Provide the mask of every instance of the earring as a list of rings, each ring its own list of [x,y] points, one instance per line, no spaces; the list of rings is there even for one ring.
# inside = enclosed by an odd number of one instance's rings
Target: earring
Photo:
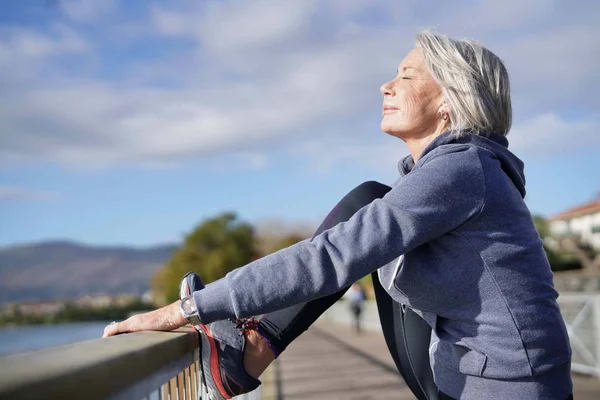
[[[441,118],[441,119],[446,120],[448,119],[448,113],[443,111],[440,111],[439,114]]]

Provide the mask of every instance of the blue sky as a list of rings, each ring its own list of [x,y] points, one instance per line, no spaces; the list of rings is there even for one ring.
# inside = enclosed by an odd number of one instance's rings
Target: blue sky
[[[515,120],[509,136],[510,148],[525,162],[528,185],[527,203],[534,214],[550,215],[595,198],[600,191],[600,123],[598,115],[600,86],[599,3],[590,1],[510,0],[505,1],[295,0],[230,1],[3,0],[0,5],[0,246],[49,239],[69,239],[96,244],[128,244],[140,246],[177,241],[203,219],[229,209],[260,227],[315,225],[345,193],[364,180],[395,181],[397,160],[408,153],[403,143],[380,132],[381,83],[392,78],[399,62],[414,45],[414,34],[421,29],[480,40],[504,60],[510,74]]]

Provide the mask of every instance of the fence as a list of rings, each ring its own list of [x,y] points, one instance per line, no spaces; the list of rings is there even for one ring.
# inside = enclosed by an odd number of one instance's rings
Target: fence
[[[190,329],[181,329],[174,332],[143,332],[118,336],[0,357],[0,400],[17,398],[22,399],[47,398],[128,399],[169,400],[208,399],[207,393],[203,385],[199,363],[198,334]],[[559,298],[559,303],[569,334],[573,351],[572,368],[576,372],[600,376],[600,294],[580,294],[564,293]],[[340,302],[331,307],[321,318],[337,323],[350,324],[352,320],[346,303]],[[362,324],[365,329],[381,329],[375,303],[367,302],[363,313]],[[256,391],[235,398],[239,400],[258,400],[262,397],[261,386]]]
[[[143,332],[118,336],[0,357],[0,399],[36,399],[40,398],[57,399],[75,398],[120,400],[124,399],[175,400],[208,399],[201,375],[197,332],[184,328],[173,332]],[[256,391],[234,398],[238,400],[257,400],[261,398],[261,386]]]
[[[572,370],[579,373],[595,375],[600,377],[600,294],[569,293],[565,293],[560,295],[558,299],[562,314],[566,324],[570,339],[571,346],[573,351],[572,362]]]
[[[600,294],[563,293],[559,297],[558,302],[567,327],[573,352],[572,361],[572,370],[579,373],[594,375],[600,377]],[[353,324],[352,316],[346,302],[338,302],[323,314],[322,319],[341,324]],[[375,301],[367,301],[361,316],[361,325],[364,329],[381,330]]]

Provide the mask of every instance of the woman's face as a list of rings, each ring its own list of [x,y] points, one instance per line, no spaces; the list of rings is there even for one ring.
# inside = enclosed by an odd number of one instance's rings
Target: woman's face
[[[443,108],[443,98],[442,91],[429,72],[425,64],[421,49],[416,49],[411,51],[399,66],[396,78],[382,85],[380,89],[384,97],[383,102],[383,114],[381,124],[381,129],[388,134],[404,139],[422,138],[430,135],[446,125],[446,121],[442,120],[440,112]]]

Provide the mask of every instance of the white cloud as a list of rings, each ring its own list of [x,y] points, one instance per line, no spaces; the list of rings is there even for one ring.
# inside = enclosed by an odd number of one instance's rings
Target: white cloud
[[[227,156],[215,156],[208,159],[210,168],[216,172],[246,171],[251,170],[257,171],[264,170],[272,162],[268,152],[250,151],[239,151],[237,152],[228,152]]]
[[[309,34],[310,18],[316,10],[316,4],[315,0],[292,1],[268,0],[259,0],[251,2],[239,2],[230,0],[207,2],[208,6],[200,28],[200,39],[205,47],[218,52],[247,51],[251,49],[302,38],[297,35]]]
[[[103,164],[117,162],[153,162],[228,150],[240,150],[270,141],[298,135],[302,128],[322,118],[332,119],[352,113],[369,103],[363,89],[368,86],[377,111],[379,102],[378,85],[388,76],[382,72],[389,60],[371,42],[340,44],[335,51],[327,48],[282,54],[271,79],[261,85],[249,83],[223,82],[213,88],[172,90],[168,89],[125,88],[112,84],[84,84],[80,82],[68,87],[29,90],[0,97],[0,115],[7,132],[20,132],[20,135],[0,135],[0,148],[6,149],[5,157],[16,152],[24,157],[70,163]],[[389,69],[393,69],[396,64],[389,63]]]
[[[137,40],[146,45],[157,39],[192,44],[158,59],[87,58],[92,45],[84,40],[85,31],[56,25],[47,33],[20,30],[0,39],[0,62],[10,60],[11,67],[0,71],[0,79],[12,85],[0,94],[0,160],[25,162],[50,161],[66,164],[105,166],[127,163],[156,166],[171,165],[183,159],[216,153],[253,154],[246,160],[260,169],[266,161],[262,148],[274,141],[305,141],[307,150],[312,142],[338,141],[336,134],[323,134],[322,124],[340,121],[351,127],[353,122],[379,110],[378,86],[391,75],[404,55],[413,45],[413,34],[422,26],[455,25],[448,34],[480,35],[506,61],[512,78],[517,120],[531,120],[514,129],[515,147],[525,150],[538,144],[529,139],[539,127],[552,131],[563,131],[568,124],[558,115],[569,106],[600,104],[587,92],[598,92],[600,54],[592,39],[600,33],[595,25],[586,22],[579,10],[576,18],[543,0],[520,5],[514,0],[504,5],[476,2],[465,9],[453,4],[454,14],[449,14],[432,5],[426,22],[411,7],[420,5],[381,1],[371,2],[280,1],[268,0],[244,3],[229,1],[183,2],[151,6],[148,27],[155,35],[143,28]],[[400,158],[389,147],[362,143],[341,146],[330,146],[327,157],[316,151],[305,150],[322,168],[331,159],[356,159],[370,164]],[[124,81],[90,74],[71,76],[70,69],[51,77],[41,60],[60,54],[80,54],[101,72],[104,65],[119,71],[116,75],[131,78]],[[111,9],[93,11],[94,4],[85,1],[70,11],[71,17],[79,20]],[[387,8],[393,20],[403,20],[392,26],[371,19],[370,13]],[[27,80],[15,81],[25,66],[32,69]],[[466,9],[479,12],[478,19],[464,18]],[[63,65],[57,62],[51,70],[55,71]]]
[[[359,137],[351,138],[342,134],[331,135],[324,138],[306,140],[294,147],[293,151],[310,159],[314,168],[319,171],[329,171],[342,165],[362,165],[383,173],[395,176],[397,163],[409,154],[407,146],[400,139],[389,137],[381,132],[374,132],[377,136],[369,139],[369,143],[365,143],[363,139]]]
[[[493,48],[503,57],[510,75],[512,92],[518,106],[526,107],[525,111],[540,113],[550,109],[562,109],[578,103],[585,107],[596,107],[600,105],[595,93],[600,90],[600,70],[596,67],[600,61],[600,49],[595,38],[600,35],[600,26],[574,26],[558,27],[551,31],[527,34],[519,38],[494,44]]]
[[[54,200],[59,196],[54,192],[36,190],[18,187],[14,186],[0,185],[0,201],[6,200],[11,201],[39,201]]]
[[[181,36],[193,35],[196,29],[196,25],[193,16],[187,13],[159,7],[156,6],[151,9],[152,22],[157,32],[158,33],[163,35],[176,37]]]
[[[511,150],[525,153],[533,155],[544,155],[544,156],[568,152],[574,150],[589,149],[600,145],[600,135],[597,134],[600,129],[600,124],[598,120],[590,119],[568,121],[555,114],[543,114],[518,125],[513,128],[508,136]]]
[[[316,11],[316,4],[315,0],[291,1],[269,0],[257,0],[250,2],[241,2],[229,0],[209,0],[193,7],[188,7],[184,10],[176,10],[162,6],[153,6],[152,13],[153,21],[158,32],[170,36],[189,36],[200,42],[204,48],[219,53],[243,52],[247,53],[270,44],[283,42],[309,32],[310,17]]]
[[[25,59],[38,59],[46,57],[64,54],[74,54],[86,52],[90,50],[90,46],[83,37],[71,28],[61,24],[56,24],[51,27],[47,33],[41,33],[34,30],[22,28],[10,28],[5,34],[5,40],[0,39],[0,62],[8,62],[19,61]]]
[[[92,22],[116,10],[116,0],[60,0],[60,7],[69,18],[78,22]]]
[[[447,15],[447,22],[443,24],[449,28],[453,27],[458,30],[476,32],[480,35],[486,33],[501,31],[505,32],[515,28],[520,28],[524,25],[529,25],[536,24],[549,18],[554,13],[556,0],[505,0],[501,2],[493,1],[472,1],[465,7],[458,7],[454,4],[450,5],[452,7]]]

